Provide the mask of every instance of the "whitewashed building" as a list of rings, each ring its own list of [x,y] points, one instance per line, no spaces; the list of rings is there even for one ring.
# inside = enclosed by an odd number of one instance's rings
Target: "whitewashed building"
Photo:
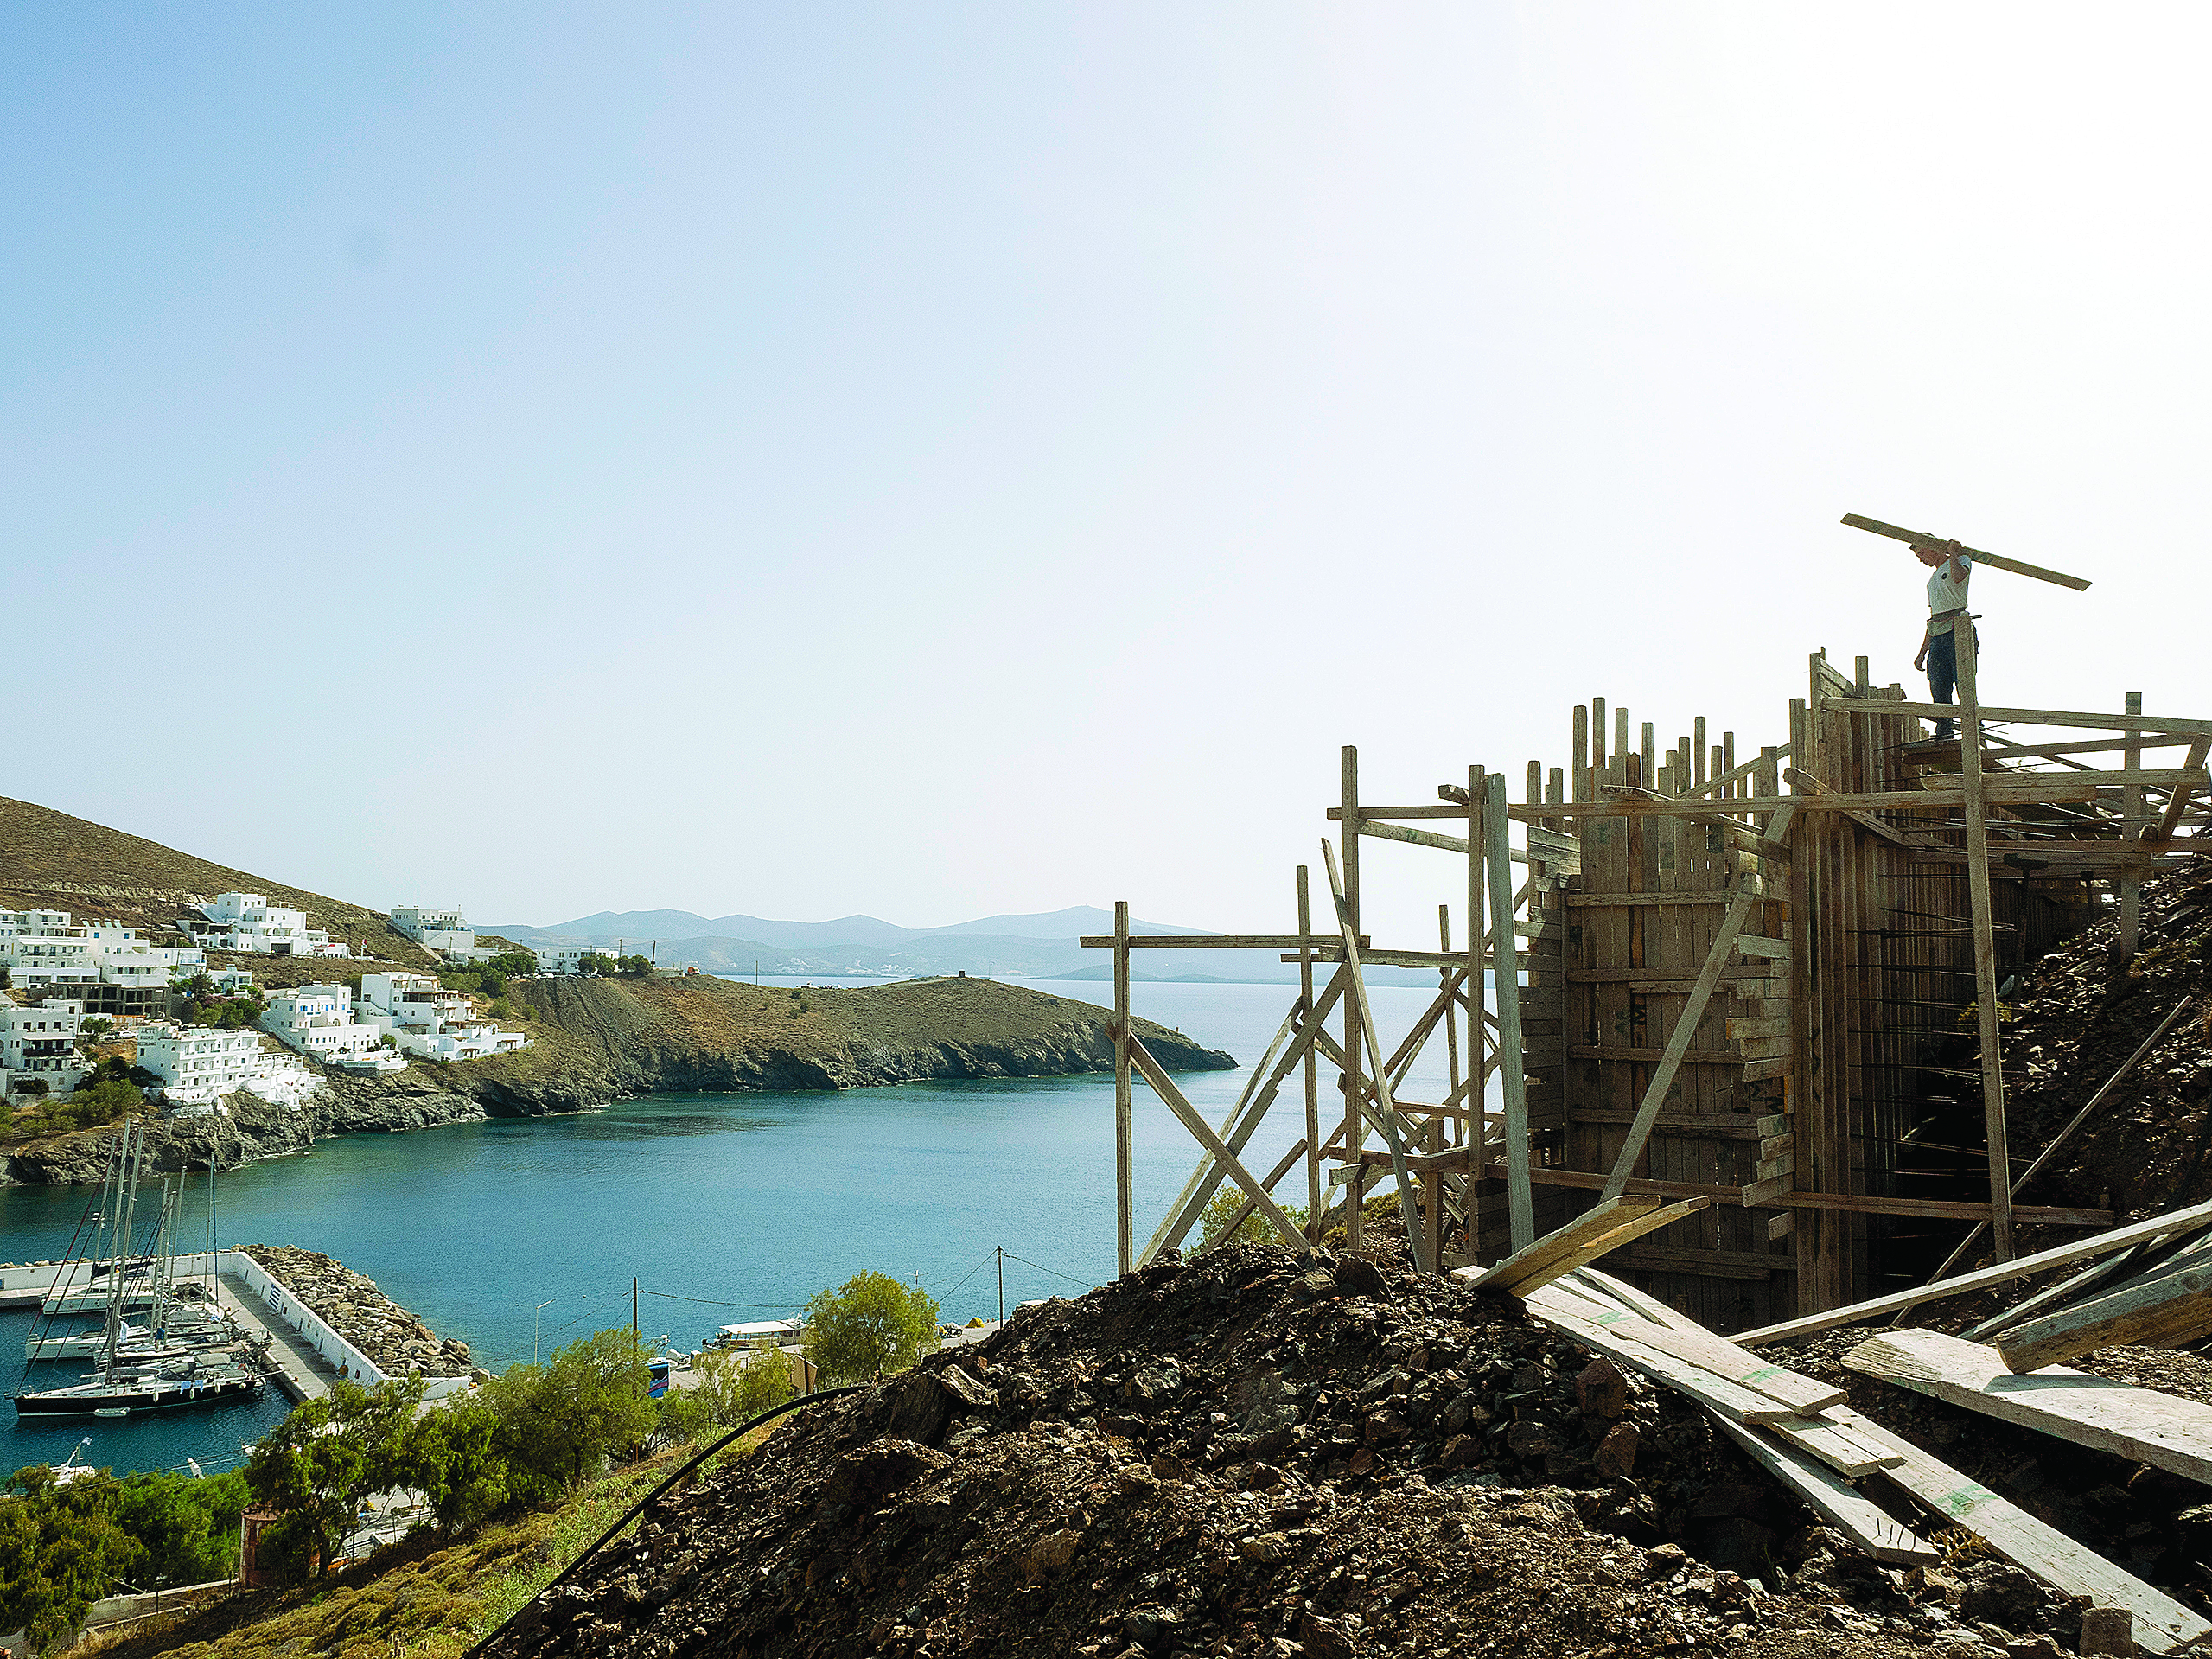
[[[397,1052],[383,1048],[383,1033],[378,1027],[354,1020],[352,993],[345,985],[305,985],[271,994],[260,1026],[290,1048],[324,1062],[352,1069],[381,1071],[405,1069],[405,1062]]]
[[[536,948],[539,973],[551,974],[571,974],[580,972],[583,959],[587,956],[612,954],[606,948],[589,945],[558,945]]]
[[[271,904],[264,896],[237,892],[220,894],[213,904],[201,908],[198,918],[187,917],[183,924],[205,948],[243,953],[284,955],[347,957],[351,954],[349,946],[332,940],[327,932],[309,928],[303,910]]]
[[[527,1038],[520,1032],[507,1031],[476,1015],[469,996],[443,988],[434,976],[405,973],[366,974],[354,1002],[354,1018],[393,1036],[404,1052],[434,1060],[460,1060],[514,1051],[527,1046]]]
[[[147,1022],[137,1029],[137,1064],[158,1078],[161,1098],[179,1115],[205,1115],[220,1098],[242,1088],[271,1103],[297,1108],[321,1084],[316,1075],[294,1056],[265,1051],[254,1031],[182,1026],[172,1021]]]
[[[26,1092],[22,1085],[35,1080],[52,1096],[73,1091],[86,1069],[74,1045],[85,1015],[82,1002],[54,998],[36,1005],[22,1005],[0,996],[0,1095]]]
[[[205,965],[205,952],[192,947],[154,946],[135,928],[109,921],[75,922],[67,911],[0,911],[0,962],[13,985],[35,992],[61,989],[82,999],[88,1013],[118,1016],[160,1012],[165,1005],[165,992],[173,982]]]
[[[437,910],[414,907],[397,907],[388,914],[394,928],[427,949],[435,951],[456,962],[482,962],[499,954],[496,947],[478,947],[474,933],[458,910]]]

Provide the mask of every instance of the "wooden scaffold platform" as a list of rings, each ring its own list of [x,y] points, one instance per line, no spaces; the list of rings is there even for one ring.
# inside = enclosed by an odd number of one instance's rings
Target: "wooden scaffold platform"
[[[1359,1246],[1363,1192],[1392,1177],[1421,1270],[1494,1263],[1623,1194],[1697,1202],[1633,1241],[1610,1265],[1641,1292],[1715,1330],[1742,1330],[1855,1303],[1875,1289],[1883,1229],[1909,1221],[1984,1223],[1998,1262],[2013,1256],[2016,1223],[2110,1227],[2107,1209],[2016,1203],[1999,1045],[2000,987],[2043,950],[2110,910],[2132,952],[2141,880],[2202,849],[2212,719],[2148,716],[2133,693],[2112,712],[1981,705],[1971,629],[1960,629],[1957,706],[1915,701],[1816,653],[1775,743],[1739,759],[1733,732],[1712,742],[1702,717],[1669,748],[1602,697],[1572,710],[1567,763],[1528,763],[1518,801],[1505,774],[1476,766],[1419,804],[1372,804],[1361,797],[1356,749],[1345,747],[1320,892],[1298,868],[1295,933],[1135,935],[1119,903],[1114,933],[1081,941],[1112,953],[1117,1038],[1117,1187],[1122,1271],[1185,1243],[1225,1180],[1294,1246],[1318,1235],[1326,1193],[1341,1182],[1348,1245]],[[1298,994],[1233,1109],[1216,1124],[1194,1108],[1129,1028],[1131,959],[1139,950],[1275,950],[1301,971]],[[1379,947],[1361,931],[1361,848],[1380,839],[1442,853],[1437,948]],[[1986,1143],[1987,1188],[1932,1197],[1903,1193],[1897,1152],[1929,1110],[1931,1077],[1978,1112]],[[1141,1076],[1199,1141],[1202,1156],[1174,1204],[1140,1245],[1131,1212],[1131,1089]],[[1437,990],[1404,1038],[1386,1050],[1364,980],[1374,966],[1434,971]],[[1268,1170],[1247,1167],[1243,1152],[1287,1088],[1304,1110],[1298,1144]],[[1415,1059],[1441,1039],[1448,1082],[1432,1102],[1401,1096]],[[1309,1219],[1302,1231],[1272,1196],[1299,1170]],[[1955,718],[1957,739],[1932,740],[1923,722]],[[1976,556],[2000,568],[2087,585],[2014,562]]]

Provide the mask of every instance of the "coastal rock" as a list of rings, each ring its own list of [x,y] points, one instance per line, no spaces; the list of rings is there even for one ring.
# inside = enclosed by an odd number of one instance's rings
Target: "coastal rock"
[[[467,1344],[450,1338],[441,1343],[421,1320],[383,1295],[373,1280],[326,1255],[294,1247],[251,1244],[243,1252],[274,1277],[301,1305],[314,1311],[387,1375],[466,1376],[472,1373],[472,1356]]]

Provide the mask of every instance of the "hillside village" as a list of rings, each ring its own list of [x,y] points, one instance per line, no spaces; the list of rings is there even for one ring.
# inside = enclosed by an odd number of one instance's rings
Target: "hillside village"
[[[368,1075],[404,1070],[411,1061],[456,1062],[521,1050],[530,1039],[482,1010],[459,975],[408,971],[310,923],[306,912],[250,891],[223,891],[204,903],[182,904],[169,926],[150,929],[60,909],[0,909],[0,1096],[18,1112],[47,1107],[115,1075],[97,1059],[100,1050],[129,1060],[123,1071],[174,1117],[209,1114],[225,1096],[243,1089],[271,1104],[297,1108],[322,1085],[317,1065]],[[558,947],[523,953],[501,942],[481,944],[459,912],[401,905],[388,913],[391,928],[454,970],[499,966],[504,975],[594,973],[603,960],[590,950]],[[264,986],[241,956],[274,965],[303,959],[331,963],[328,979]],[[339,962],[367,970],[345,974]]]

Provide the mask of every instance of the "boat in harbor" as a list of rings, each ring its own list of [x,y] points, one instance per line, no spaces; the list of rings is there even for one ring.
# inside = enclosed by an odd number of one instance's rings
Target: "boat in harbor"
[[[239,1343],[241,1336],[230,1313],[200,1300],[185,1300],[186,1293],[206,1296],[198,1280],[178,1281],[175,1275],[175,1237],[182,1193],[164,1182],[163,1210],[153,1254],[131,1264],[131,1270],[152,1284],[150,1305],[143,1310],[145,1324],[124,1323],[115,1357],[128,1364],[172,1360]],[[25,1338],[25,1358],[30,1362],[94,1358],[105,1352],[108,1340],[105,1323],[107,1302],[88,1311],[104,1316],[101,1325],[76,1330],[55,1330],[54,1316],[43,1318]],[[141,1311],[136,1305],[143,1298],[127,1289],[123,1301],[125,1314]],[[94,1276],[105,1276],[106,1263],[93,1264]]]
[[[114,1419],[147,1412],[252,1399],[264,1388],[263,1375],[211,1350],[161,1358],[133,1358],[126,1356],[124,1340],[125,1274],[111,1275],[109,1296],[94,1370],[77,1383],[56,1388],[21,1391],[11,1397],[20,1419],[85,1416]],[[118,1201],[112,1235],[123,1247],[129,1245],[145,1145],[143,1127],[126,1120],[120,1139],[120,1161],[115,1187]],[[165,1241],[174,1214],[174,1200],[165,1190],[162,1232]]]

